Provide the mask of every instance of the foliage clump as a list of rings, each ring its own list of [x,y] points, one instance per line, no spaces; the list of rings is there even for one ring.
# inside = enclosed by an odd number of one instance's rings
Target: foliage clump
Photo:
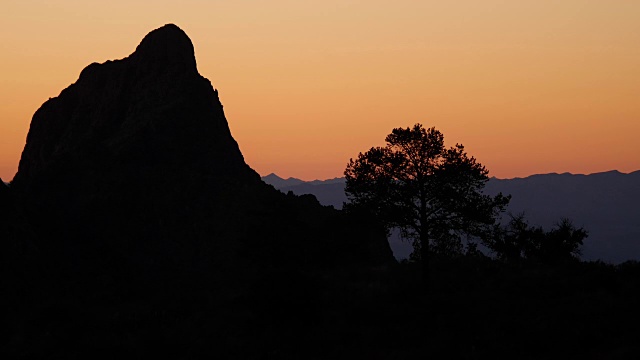
[[[415,251],[413,256],[422,260],[427,278],[429,252],[436,251],[446,253],[456,253],[462,250],[462,236],[479,236],[488,232],[511,198],[500,194],[496,196],[485,195],[482,191],[488,180],[488,170],[473,157],[467,154],[463,145],[459,144],[448,148],[444,144],[444,135],[433,127],[428,129],[419,123],[410,128],[395,128],[386,138],[386,147],[374,147],[350,160],[345,170],[346,184],[345,191],[350,201],[346,209],[363,208],[372,213],[389,229],[400,228],[402,236],[413,241]]]
[[[509,216],[510,220],[504,225],[495,225],[494,230],[484,241],[485,245],[495,253],[501,260],[510,261],[525,259],[544,262],[557,263],[572,260],[578,260],[581,253],[580,248],[583,244],[584,239],[588,237],[588,232],[583,227],[578,228],[567,218],[562,218],[550,231],[545,231],[542,227],[529,225],[523,214]]]

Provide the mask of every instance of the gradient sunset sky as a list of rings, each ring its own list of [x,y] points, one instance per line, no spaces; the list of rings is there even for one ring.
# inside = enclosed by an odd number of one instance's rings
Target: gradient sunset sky
[[[43,102],[77,80],[81,70],[88,64],[129,56],[146,33],[169,22],[180,26],[194,42],[199,71],[218,89],[233,136],[237,140],[248,164],[263,175],[273,172],[308,180],[339,177],[350,157],[381,144],[393,127],[407,127],[419,122],[442,131],[449,146],[459,142],[490,170],[490,175],[505,178],[552,172],[591,173],[616,169],[626,173],[640,169],[640,1],[618,0],[501,1],[495,0],[437,1],[282,1],[139,1],[5,0],[0,6],[0,178],[10,180],[15,174],[32,115]]]

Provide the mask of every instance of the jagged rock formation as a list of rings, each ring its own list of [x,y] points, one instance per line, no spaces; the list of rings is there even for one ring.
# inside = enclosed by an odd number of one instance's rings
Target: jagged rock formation
[[[247,229],[238,218],[240,213],[276,205],[284,200],[261,182],[258,174],[246,165],[235,141],[231,135],[216,90],[197,72],[193,46],[185,33],[175,25],[167,25],[148,34],[142,41],[134,53],[125,59],[90,65],[83,70],[77,82],[66,89],[56,98],[50,99],[35,113],[12,189],[21,194],[40,214],[49,235],[52,228],[57,228],[67,237],[111,239],[118,238],[145,239],[192,235],[207,236],[231,224],[237,225],[233,232],[243,232]],[[68,226],[69,222],[75,223],[72,229],[60,229],[59,223]],[[216,222],[215,230],[206,228]]]
[[[198,186],[206,186],[205,182],[227,182],[237,186],[254,185],[259,182],[258,175],[245,164],[236,142],[231,136],[216,90],[196,70],[193,46],[185,33],[174,25],[167,25],[148,34],[132,55],[125,59],[90,65],[83,70],[77,82],[66,89],[56,98],[50,99],[35,113],[17,173],[11,187],[34,199],[43,198],[45,205],[67,203],[66,207],[80,206],[88,197],[112,189],[121,190],[134,184],[144,184],[145,192],[154,191],[153,187],[167,185],[166,192],[177,186],[189,189],[192,181]]]
[[[51,339],[54,348],[64,346],[76,335],[90,348],[106,345],[98,337],[109,335],[124,349],[140,345],[149,332],[173,344],[183,341],[205,341],[195,333],[200,328],[184,324],[206,318],[207,335],[242,337],[248,326],[273,322],[272,311],[288,313],[300,302],[314,303],[326,291],[327,279],[350,268],[373,267],[393,260],[383,232],[364,218],[350,217],[320,205],[313,196],[284,195],[261,181],[259,175],[246,164],[230,132],[218,95],[211,83],[197,72],[193,46],[186,34],[175,25],[166,25],[149,33],[129,58],[86,66],[76,82],[42,105],[34,115],[17,173],[9,189],[23,204],[36,235],[34,250],[42,270],[30,294],[37,304],[24,310],[36,322],[52,313],[65,313],[63,323],[66,330],[43,328],[28,322],[17,326],[35,333],[17,333],[12,341],[22,350],[52,333],[63,336]],[[299,315],[277,315],[291,321]],[[144,330],[130,330],[132,322]],[[54,351],[44,346],[39,351]]]

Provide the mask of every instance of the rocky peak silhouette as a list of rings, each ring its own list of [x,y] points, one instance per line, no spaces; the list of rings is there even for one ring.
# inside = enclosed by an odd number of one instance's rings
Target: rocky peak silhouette
[[[334,210],[324,208],[312,197],[286,196],[261,181],[259,175],[246,164],[236,142],[231,135],[217,92],[208,80],[197,72],[193,46],[186,34],[175,25],[166,25],[147,34],[133,54],[124,59],[89,65],[76,82],[45,103],[34,114],[27,140],[11,190],[26,203],[32,222],[40,235],[42,257],[54,262],[50,267],[64,269],[57,279],[96,275],[118,263],[116,273],[142,277],[136,284],[157,284],[160,274],[171,272],[174,279],[197,278],[194,272],[211,275],[211,267],[240,269],[245,263],[244,271],[257,271],[258,265],[326,266],[356,259],[372,263],[385,262],[392,258],[383,233],[353,226]],[[361,235],[371,240],[360,241]]]
[[[14,182],[16,189],[33,194],[56,191],[53,180],[61,186],[66,182],[103,182],[100,178],[116,176],[142,168],[182,177],[193,171],[215,177],[243,177],[253,182],[259,181],[258,175],[247,167],[237,145],[231,135],[216,91],[208,80],[197,73],[192,42],[176,25],[167,25],[152,32],[144,38],[133,54],[125,59],[90,65],[83,70],[77,82],[61,92],[59,96],[48,101],[35,113]],[[77,189],[64,196],[77,197]]]
[[[165,69],[169,67],[176,71],[193,72],[197,72],[193,45],[186,33],[174,24],[168,24],[149,33],[140,43],[131,57],[137,61],[140,67],[148,69]]]

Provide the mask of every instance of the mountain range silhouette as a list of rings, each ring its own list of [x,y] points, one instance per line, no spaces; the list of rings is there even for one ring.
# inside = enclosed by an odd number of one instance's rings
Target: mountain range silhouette
[[[589,236],[582,250],[584,260],[601,260],[614,263],[640,259],[640,175],[640,170],[626,174],[618,171],[609,171],[587,175],[565,173],[559,174],[554,173],[533,175],[523,178],[503,179],[491,178],[485,189],[486,194],[495,195],[500,192],[513,195],[507,211],[515,215],[523,213],[530,224],[550,228],[563,217],[569,218],[575,225],[583,227],[589,231]],[[344,191],[344,178],[337,178],[324,181],[304,181],[295,178],[283,179],[274,174],[269,174],[261,179],[286,193],[290,191],[296,194],[313,194],[324,205],[330,205],[339,209],[348,200]],[[407,258],[413,249],[409,243],[401,240],[395,232],[389,239],[396,258]]]

